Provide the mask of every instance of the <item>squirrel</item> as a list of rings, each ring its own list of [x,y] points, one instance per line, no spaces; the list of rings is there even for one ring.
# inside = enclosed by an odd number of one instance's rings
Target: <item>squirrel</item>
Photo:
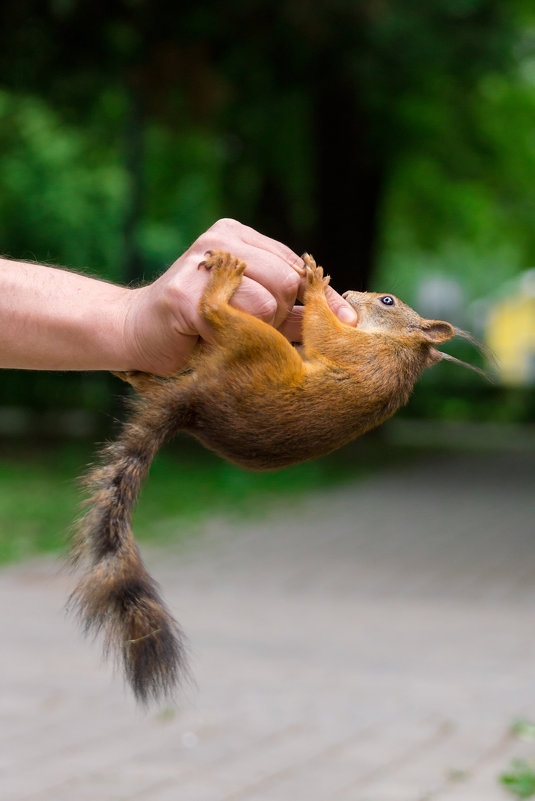
[[[215,344],[197,350],[184,370],[166,379],[139,372],[117,373],[137,390],[130,414],[117,440],[105,448],[98,465],[90,470],[84,482],[88,495],[85,512],[75,529],[72,554],[74,564],[85,563],[86,571],[71,596],[70,607],[76,611],[86,631],[103,633],[106,651],[119,653],[126,677],[138,700],[145,703],[170,695],[181,678],[188,673],[184,637],[143,564],[133,536],[131,521],[135,502],[157,450],[179,431],[186,431],[210,449],[235,464],[254,470],[276,469],[330,452],[386,421],[407,401],[415,383],[425,369],[445,358],[458,361],[434,347],[458,335],[475,340],[448,322],[424,319],[394,295],[352,291],[343,294],[359,315],[356,328],[341,323],[329,307],[324,293],[330,279],[307,253],[302,274],[306,281],[301,345],[293,345],[271,326],[228,304],[246,269],[244,262],[223,251],[209,251],[199,266],[211,273],[199,307],[201,316],[213,326]]]

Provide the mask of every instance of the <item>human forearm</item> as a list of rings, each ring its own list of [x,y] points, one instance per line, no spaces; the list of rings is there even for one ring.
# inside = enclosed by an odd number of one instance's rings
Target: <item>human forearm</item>
[[[24,369],[67,370],[87,370],[100,369],[117,370],[132,369],[125,341],[124,326],[131,290],[64,270],[36,264],[0,259],[0,317],[2,328],[0,339],[0,367]]]

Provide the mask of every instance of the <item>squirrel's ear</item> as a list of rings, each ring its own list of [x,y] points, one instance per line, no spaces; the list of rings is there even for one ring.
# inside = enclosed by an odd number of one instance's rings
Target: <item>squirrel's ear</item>
[[[443,321],[429,320],[423,320],[420,324],[420,328],[425,339],[433,343],[441,343],[452,339],[455,335],[455,330],[451,324]]]

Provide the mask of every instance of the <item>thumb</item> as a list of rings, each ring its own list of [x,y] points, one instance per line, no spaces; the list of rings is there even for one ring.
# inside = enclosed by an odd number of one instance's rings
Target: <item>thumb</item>
[[[325,293],[328,304],[331,309],[341,322],[355,327],[357,323],[357,314],[353,307],[338,294],[332,287],[328,286],[326,289]]]

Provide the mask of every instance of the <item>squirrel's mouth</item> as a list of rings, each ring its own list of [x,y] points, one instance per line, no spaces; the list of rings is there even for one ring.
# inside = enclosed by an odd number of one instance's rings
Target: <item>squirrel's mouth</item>
[[[360,323],[361,313],[363,309],[361,297],[362,293],[351,290],[342,293],[342,296],[357,313],[357,323],[355,327],[358,327]]]
[[[342,296],[353,308],[357,309],[359,304],[358,301],[358,297],[357,297],[360,293],[356,292],[352,290],[349,290],[341,294]]]

